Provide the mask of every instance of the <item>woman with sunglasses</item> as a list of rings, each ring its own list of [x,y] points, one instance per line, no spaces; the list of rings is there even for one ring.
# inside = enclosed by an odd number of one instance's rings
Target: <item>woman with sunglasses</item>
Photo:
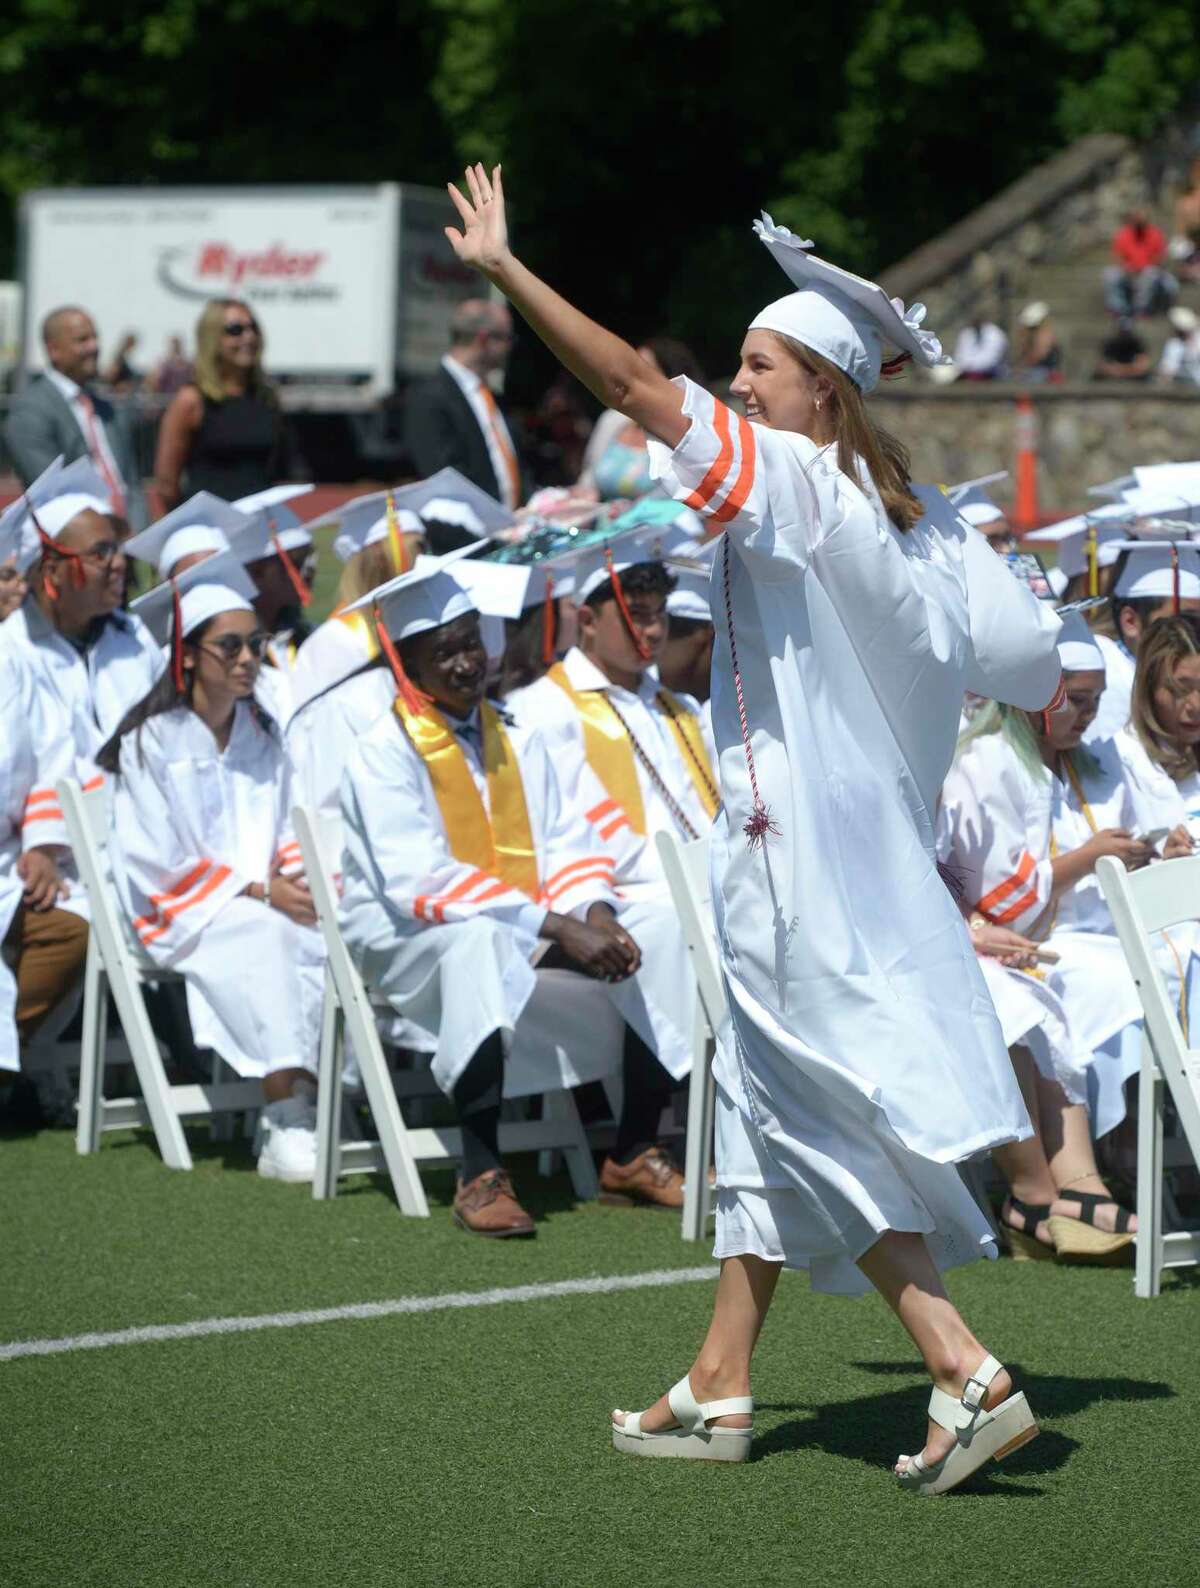
[[[155,484],[162,514],[170,510],[186,496],[203,489],[231,501],[259,491],[287,477],[290,453],[288,431],[275,394],[262,369],[264,337],[253,312],[242,302],[231,299],[210,299],[197,322],[194,379],[177,392],[161,418],[155,464]]]
[[[315,1079],[323,987],[323,952],[289,819],[289,778],[277,726],[254,700],[254,687],[268,640],[253,609],[254,586],[232,552],[211,557],[134,603],[154,631],[170,635],[170,663],[161,681],[125,719],[98,759],[115,778],[113,863],[118,892],[143,950],[154,962],[182,973],[196,1043],[213,1049],[242,1077],[262,1077],[265,1102],[259,1174],[288,1181],[310,1182],[315,1164]]]

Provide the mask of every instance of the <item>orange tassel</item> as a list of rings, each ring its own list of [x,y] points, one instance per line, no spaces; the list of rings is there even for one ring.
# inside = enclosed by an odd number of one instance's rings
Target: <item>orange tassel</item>
[[[407,674],[395,645],[386,627],[380,610],[376,606],[374,613],[376,628],[381,647],[392,671],[399,696],[407,710],[414,715],[422,715],[433,703],[432,698],[417,688]]]
[[[172,652],[173,680],[177,694],[183,694],[185,689],[185,681],[183,665],[183,644],[181,603],[177,583],[172,578],[173,635]]]
[[[554,585],[552,576],[547,572],[543,607],[542,642],[542,661],[548,668],[553,662],[555,657],[556,639],[556,611],[554,597]]]
[[[281,562],[301,605],[306,607],[311,603],[312,593],[295,564],[279,540],[278,535],[272,532],[272,544],[276,555]]]
[[[1173,611],[1175,615],[1179,615],[1181,608],[1181,585],[1179,551],[1177,545],[1172,544],[1171,549],[1172,573],[1172,593]]]
[[[623,592],[615,566],[611,546],[606,544],[605,549],[605,562],[619,611],[641,659],[645,661],[651,660],[652,652],[636,629]]]

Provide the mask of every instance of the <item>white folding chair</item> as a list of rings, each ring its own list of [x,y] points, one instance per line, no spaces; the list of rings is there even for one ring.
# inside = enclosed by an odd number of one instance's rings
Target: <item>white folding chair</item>
[[[165,1165],[175,1169],[193,1168],[181,1120],[259,1108],[263,1099],[259,1080],[170,1085],[141,991],[145,984],[179,980],[177,973],[155,965],[141,953],[106,870],[105,855],[108,844],[107,798],[103,786],[85,793],[76,779],[64,779],[57,785],[74,858],[88,894],[91,921],[84,977],[80,1077],[76,1139],[77,1152],[84,1155],[98,1151],[102,1132],[150,1124]],[[104,1098],[104,1077],[107,1058],[107,999],[111,989],[142,1095],[116,1099]]]
[[[1163,1232],[1164,1108],[1169,1092],[1185,1142],[1196,1164],[1200,1166],[1200,1049],[1187,1047],[1178,1016],[1155,958],[1151,935],[1200,916],[1200,856],[1161,862],[1130,874],[1115,857],[1103,856],[1095,869],[1142,1003],[1145,1018],[1139,1092],[1137,1216],[1135,1294],[1147,1299],[1160,1294],[1162,1269],[1200,1264],[1200,1230]]]
[[[377,1015],[391,1014],[388,1006],[375,1006],[340,933],[337,912],[337,891],[325,824],[313,813],[300,806],[291,813],[327,954],[326,989],[319,1064],[317,1168],[312,1192],[317,1199],[334,1198],[341,1176],[387,1170],[402,1214],[427,1217],[430,1210],[418,1170],[420,1164],[445,1164],[461,1158],[461,1135],[457,1127],[406,1127],[378,1032]],[[563,1152],[576,1196],[593,1199],[599,1190],[594,1163],[570,1092],[558,1089],[543,1093],[543,1117],[539,1120],[501,1122],[498,1143],[503,1154],[552,1148]],[[340,1129],[344,1041],[348,1033],[379,1138],[378,1142],[341,1140]]]
[[[696,1242],[705,1238],[711,1202],[708,1174],[712,1162],[715,1107],[715,1084],[710,1066],[717,1028],[726,1017],[726,1002],[715,933],[709,879],[709,838],[705,836],[682,845],[673,833],[660,832],[657,838],[658,851],[687,944],[697,986],[685,1154],[685,1181],[682,1239]]]

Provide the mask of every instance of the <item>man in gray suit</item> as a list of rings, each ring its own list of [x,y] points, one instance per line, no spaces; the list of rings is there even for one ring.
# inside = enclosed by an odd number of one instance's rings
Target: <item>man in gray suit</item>
[[[47,314],[41,329],[49,367],[44,373],[35,374],[13,400],[5,428],[5,442],[21,480],[28,486],[60,453],[68,463],[89,455],[106,485],[116,513],[137,529],[145,520],[132,434],[127,417],[91,388],[98,368],[99,344],[95,323],[83,308],[66,305]]]

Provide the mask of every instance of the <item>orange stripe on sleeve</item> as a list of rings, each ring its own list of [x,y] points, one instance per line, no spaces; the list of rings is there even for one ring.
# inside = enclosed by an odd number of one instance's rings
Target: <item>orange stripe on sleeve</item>
[[[732,463],[734,447],[730,424],[730,409],[718,400],[714,405],[713,427],[720,443],[717,456],[696,490],[689,493],[684,504],[696,510],[704,508],[720,488]]]
[[[169,928],[174,918],[205,899],[232,874],[229,866],[218,866],[201,886],[189,896],[178,901],[161,912],[159,925],[141,934],[141,940],[145,944],[164,934]]]
[[[992,918],[996,924],[1004,925],[1013,920],[1017,919],[1027,910],[1039,901],[1036,886],[1023,895],[1001,913]]]
[[[542,900],[549,905],[576,887],[594,880],[605,882],[611,889],[612,873],[609,869],[598,867],[591,870],[580,872],[568,878],[556,887],[543,890]]]
[[[32,790],[25,802],[26,811],[39,804],[44,804],[48,802],[58,803],[56,791],[51,788]]]
[[[172,889],[150,896],[150,903],[154,907],[148,915],[137,919],[134,923],[135,930],[140,931],[143,927],[154,923],[160,916],[159,905],[181,897],[192,889],[212,867],[212,862],[204,859]]]
[[[91,792],[103,786],[105,779],[103,774],[98,774],[82,785],[82,790],[84,793]]]
[[[604,867],[610,871],[614,868],[615,862],[611,857],[601,856],[590,856],[578,861],[572,862],[562,867],[548,878],[543,886],[543,893],[553,888],[562,880],[574,872],[589,868]]]
[[[48,821],[61,821],[65,819],[62,811],[59,807],[55,807],[37,811],[25,816],[22,823],[23,829],[37,822]]]
[[[624,827],[631,828],[631,824],[626,814],[622,812],[617,818],[599,829],[599,835],[602,839],[607,840]]]
[[[594,823],[615,810],[619,809],[618,802],[614,799],[608,798],[593,807],[585,813],[587,820]]]
[[[994,908],[1026,884],[1034,869],[1035,863],[1031,854],[1026,850],[1022,855],[1016,872],[994,888],[977,902],[976,909],[984,915],[989,915]]]
[[[444,920],[443,909],[446,904],[455,902],[482,881],[488,878],[489,874],[481,870],[475,870],[453,888],[442,894],[434,896],[426,895],[417,896],[414,906],[414,913],[421,919],[429,919],[428,911],[432,911],[433,918],[439,921]]]
[[[753,485],[756,465],[756,447],[752,428],[747,421],[738,416],[738,432],[741,454],[739,475],[723,504],[709,515],[711,522],[729,522],[743,507]]]

